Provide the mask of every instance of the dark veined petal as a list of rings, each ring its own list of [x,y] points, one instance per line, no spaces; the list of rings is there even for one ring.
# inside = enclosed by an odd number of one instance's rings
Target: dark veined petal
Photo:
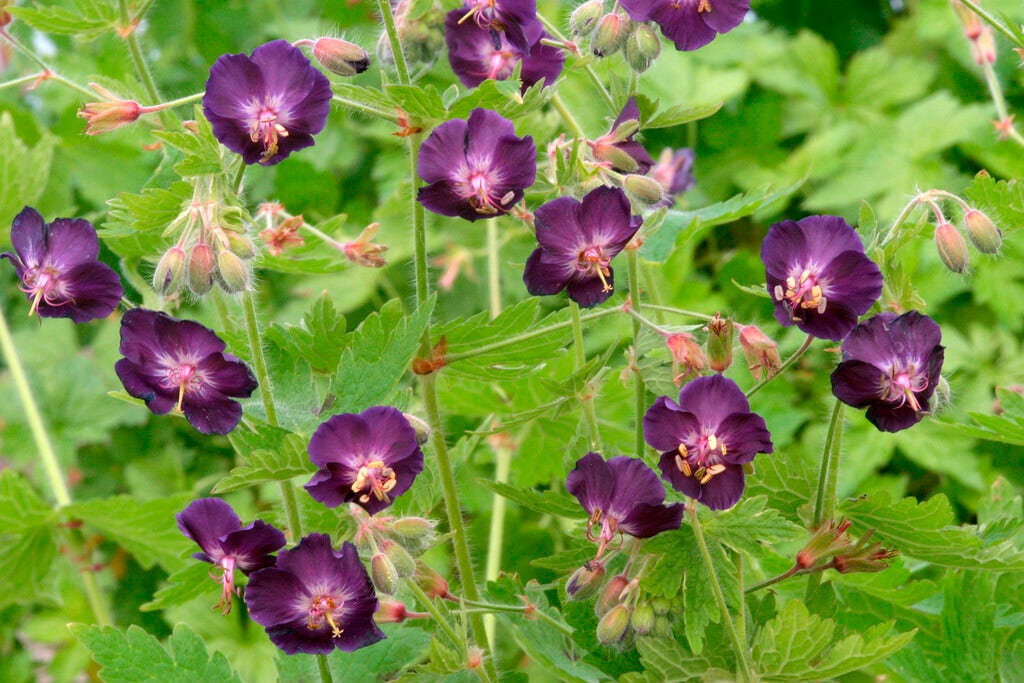
[[[607,462],[597,453],[589,452],[576,462],[574,469],[570,472],[567,478],[566,487],[570,494],[574,495],[585,510],[590,513],[596,510],[607,511],[615,485],[611,469]]]
[[[567,295],[580,306],[584,308],[589,308],[603,303],[609,299],[613,293],[614,272],[610,267],[604,283],[596,276],[583,276],[577,275],[570,280],[566,288]],[[608,286],[606,289],[605,282]]]
[[[205,553],[217,562],[224,554],[222,538],[242,527],[241,520],[227,501],[216,498],[202,498],[192,502],[176,516],[178,528],[187,537],[197,543]]]
[[[562,291],[568,284],[575,271],[575,261],[569,261],[562,257],[553,255],[539,246],[528,258],[524,270],[524,282],[529,293],[534,296],[553,295]]]
[[[33,208],[26,206],[15,216],[11,229],[11,242],[21,262],[27,266],[37,265],[43,261],[47,250],[47,241],[45,229],[45,222],[41,214]]]

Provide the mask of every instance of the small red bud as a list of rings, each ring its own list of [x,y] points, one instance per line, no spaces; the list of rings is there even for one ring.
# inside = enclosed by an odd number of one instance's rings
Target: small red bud
[[[734,329],[731,319],[721,317],[720,313],[716,313],[715,317],[709,322],[706,328],[708,334],[706,346],[706,351],[709,365],[715,372],[722,373],[731,365],[732,357],[733,333]]]
[[[374,615],[374,621],[379,624],[386,623],[402,623],[407,619],[408,612],[405,604],[397,600],[386,598],[380,598],[378,608]]]
[[[629,32],[630,21],[628,17],[613,12],[605,15],[598,21],[591,43],[592,53],[598,57],[605,57],[613,54],[622,47]]]
[[[750,370],[755,379],[760,381],[765,372],[769,378],[775,376],[781,368],[781,360],[776,343],[768,338],[755,326],[748,325],[740,327],[739,340]]]
[[[945,221],[936,226],[934,236],[936,246],[941,259],[950,271],[960,274],[967,272],[969,265],[969,256],[965,239],[953,225]]]
[[[595,602],[595,612],[598,617],[603,616],[614,606],[618,604],[625,590],[629,585],[630,582],[627,576],[619,574],[611,578],[606,585],[601,595]]]
[[[193,293],[200,296],[207,293],[213,286],[217,263],[212,250],[206,243],[200,243],[193,246],[189,254],[188,263],[188,279],[189,287]]]
[[[313,56],[323,67],[335,74],[346,77],[353,76],[369,69],[370,61],[368,53],[360,46],[341,39],[326,37],[322,37],[315,40],[313,44]]]

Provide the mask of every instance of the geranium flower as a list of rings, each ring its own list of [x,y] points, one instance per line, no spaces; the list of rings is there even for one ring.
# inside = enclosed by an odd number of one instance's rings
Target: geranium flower
[[[696,378],[682,388],[678,403],[667,397],[658,398],[642,419],[646,443],[662,453],[659,465],[663,476],[675,489],[716,511],[731,508],[740,498],[745,486],[745,477],[742,465],[751,461],[759,453],[772,453],[773,447],[770,434],[762,417],[752,412],[743,391],[731,380],[717,374]]]
[[[530,38],[530,34],[541,24],[537,18],[536,0],[468,0],[459,13],[459,21],[464,23],[470,19],[480,28],[492,33],[495,44],[499,42],[501,32],[510,44],[519,50],[525,55],[529,55],[534,42]]]
[[[531,295],[550,295],[565,290],[570,298],[581,306],[590,307],[606,301],[612,295],[614,279],[610,262],[627,244],[642,224],[641,217],[631,215],[629,202],[621,189],[601,186],[589,192],[581,202],[569,197],[560,197],[539,207],[535,214],[535,229],[539,246],[528,258],[524,273],[524,281]]]
[[[536,176],[536,149],[532,137],[517,138],[512,122],[493,111],[477,108],[472,111],[467,120],[457,119],[445,122],[433,130],[421,148],[418,164],[418,174],[428,184],[418,190],[418,199],[429,211],[447,216],[460,216],[471,221],[506,213],[523,197],[524,191],[534,183]]]
[[[551,85],[559,76],[563,68],[565,56],[562,50],[540,43],[541,39],[547,37],[539,23],[530,25],[526,31],[526,36],[532,48],[527,53],[513,46],[504,34],[499,34],[496,41],[490,30],[481,28],[475,22],[460,21],[465,11],[457,9],[447,13],[445,21],[445,37],[448,48],[448,57],[452,69],[463,85],[469,88],[477,87],[487,79],[504,80],[510,77],[516,65],[522,63],[520,74],[523,92],[543,79],[546,86]]]
[[[386,637],[372,620],[378,604],[371,581],[354,545],[345,541],[338,551],[333,550],[330,538],[323,534],[309,534],[295,548],[278,552],[276,566],[259,570],[251,575],[244,596],[251,617],[265,628],[272,642],[287,654],[329,654],[334,648],[350,652],[377,642]]]
[[[595,158],[608,163],[616,172],[625,173],[646,174],[654,164],[654,160],[642,144],[634,139],[640,123],[640,113],[635,98],[631,97],[626,103],[607,134],[590,143]]]
[[[649,176],[656,180],[665,189],[665,198],[655,206],[671,207],[675,202],[675,196],[681,195],[694,187],[696,181],[693,172],[695,153],[691,148],[684,148],[677,150],[665,148],[649,172]]]
[[[409,489],[416,477],[423,470],[423,456],[414,429],[400,411],[392,407],[375,406],[357,414],[335,415],[319,426],[310,440],[308,451],[312,462],[320,468],[304,487],[313,498],[331,508],[350,502],[358,504],[371,514],[390,506],[393,500]]]
[[[246,164],[273,165],[287,158],[292,152],[314,145],[313,136],[324,128],[329,111],[332,92],[329,79],[313,66],[303,52],[284,40],[275,40],[256,48],[250,57],[244,54],[221,55],[212,66],[203,99],[204,114],[211,124],[215,137],[229,149],[241,155]]]
[[[156,414],[165,414],[172,411],[181,412],[193,427],[205,434],[228,434],[239,423],[243,410],[235,398],[249,397],[258,385],[248,366],[237,358],[224,352],[225,344],[213,331],[195,322],[178,320],[163,313],[138,308],[129,311],[122,317],[120,352],[126,357],[116,362],[115,371],[128,393],[145,401],[150,410]]]
[[[99,243],[95,229],[84,219],[59,218],[48,224],[34,208],[26,207],[14,218],[11,230],[11,240],[15,253],[9,252],[0,253],[0,257],[8,259],[14,266],[23,291],[31,302],[29,314],[38,313],[40,317],[71,318],[75,324],[106,317],[118,306],[124,291],[118,275],[104,263],[98,261]]]
[[[853,329],[842,343],[842,361],[831,375],[832,391],[837,398],[855,408],[867,408],[866,418],[881,431],[894,432],[908,428],[922,420],[928,409],[928,402],[936,390],[944,357],[940,328],[932,319],[916,311],[911,311],[898,316],[890,312],[879,313]]]
[[[751,6],[749,0],[619,0],[622,6],[634,21],[642,22],[653,21],[659,25],[663,34],[674,43],[677,50],[686,51],[695,50],[711,42],[718,34],[728,32],[740,24]]]
[[[766,269],[767,290],[775,304],[774,318],[783,326],[795,326],[813,337],[837,341],[845,337],[856,324],[859,316],[866,312],[882,293],[882,276],[876,264],[866,257],[860,237],[840,216],[809,216],[798,221],[786,220],[773,225],[762,243],[761,257]]]
[[[638,458],[618,456],[605,461],[598,453],[590,452],[576,462],[575,468],[569,473],[566,484],[568,491],[577,498],[581,505],[589,513],[587,537],[599,543],[597,558],[617,535],[625,534],[638,538],[649,538],[663,531],[679,528],[684,508],[682,503],[664,504],[665,490],[654,471]]]
[[[221,570],[222,596],[215,608],[222,608],[225,615],[231,610],[232,596],[235,592],[234,575],[236,569],[248,575],[257,570],[273,566],[275,561],[272,555],[286,544],[284,533],[260,519],[242,528],[241,520],[228,503],[218,498],[203,498],[192,502],[181,512],[176,515],[178,527],[184,535],[198,544],[202,551],[193,554],[194,558],[217,566]]]

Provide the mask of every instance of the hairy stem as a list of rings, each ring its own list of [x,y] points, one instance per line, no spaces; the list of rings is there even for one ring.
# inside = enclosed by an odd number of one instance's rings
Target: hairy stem
[[[389,0],[377,0],[377,5],[383,21],[395,64],[400,84],[409,85],[411,81],[400,38],[398,34],[394,16]]]
[[[646,390],[643,378],[638,371],[634,371],[634,448],[637,456],[642,458],[645,447],[642,421],[646,410]],[[637,249],[626,249],[627,257],[629,289],[631,309],[640,315],[641,303],[639,280],[639,262]],[[632,344],[634,350],[639,348],[638,343],[641,330],[641,322],[634,316],[632,322]]]
[[[797,361],[809,348],[815,337],[808,335],[801,347],[791,356],[781,363],[779,369],[775,374],[766,376],[765,379],[758,382],[745,393],[748,399],[762,389],[777,377],[781,375]]]

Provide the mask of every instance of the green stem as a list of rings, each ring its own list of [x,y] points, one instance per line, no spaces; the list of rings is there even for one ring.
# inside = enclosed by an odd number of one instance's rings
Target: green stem
[[[713,316],[702,313],[681,309],[673,307],[653,304],[648,303],[644,305],[644,308],[649,310],[682,315],[708,321],[712,320]]]
[[[147,113],[159,111],[189,104],[199,101],[205,96],[205,91],[153,105],[141,108]]]
[[[327,659],[325,655],[316,655],[316,659],[320,678],[323,683],[333,683],[333,677],[329,667]]]
[[[379,118],[393,123],[397,121],[397,115],[394,111],[390,112],[376,108],[354,100],[337,95],[333,95],[332,101],[348,109],[362,113],[375,118]]]
[[[54,80],[69,88],[78,92],[89,98],[96,98],[96,93],[89,89],[65,78],[56,72],[30,49],[6,30],[0,28],[0,39],[5,40],[24,56],[34,63],[43,70],[43,73],[36,76],[45,80]]]
[[[0,90],[19,86],[27,83],[31,83],[39,79],[45,75],[45,72],[42,73],[32,74],[0,83]]]
[[[687,506],[691,516],[691,521],[697,543],[710,579],[710,583],[718,605],[735,653],[739,670],[739,681],[746,683],[753,680],[748,660],[749,654],[745,644],[741,642],[716,573],[712,558],[703,534],[696,507],[696,501],[690,501]]]
[[[464,643],[464,638],[460,636],[437,605],[412,579],[406,579],[406,585],[424,609],[428,612],[435,622],[446,634],[454,645],[458,645]],[[492,661],[488,666],[477,667],[476,672],[482,683],[489,683],[498,677]],[[472,621],[480,621],[481,614],[470,615]]]
[[[133,17],[134,20],[140,20],[148,11],[150,7],[154,2],[156,0],[143,0],[136,8]]]
[[[782,374],[790,367],[809,349],[815,337],[808,335],[801,347],[791,356],[781,363],[779,369],[775,374],[769,375],[749,389],[745,394],[748,399],[762,389],[769,383]]]
[[[645,450],[645,445],[642,420],[646,410],[646,390],[643,378],[639,372],[634,372],[634,447],[637,457],[642,457]],[[629,293],[631,304],[631,309],[639,315],[641,314],[641,302],[639,282],[639,262],[637,249],[626,249],[628,270]],[[634,351],[639,348],[638,342],[641,329],[641,324],[637,317],[632,317],[632,343]]]
[[[55,451],[50,440],[42,415],[36,402],[7,322],[2,310],[0,310],[0,346],[20,399],[52,493],[59,509],[70,505],[72,500]],[[81,573],[85,593],[96,623],[101,626],[113,625],[113,621],[108,608],[99,589],[94,572],[85,568]]]
[[[393,55],[396,69],[400,83],[404,85],[410,85],[410,79],[407,65],[399,36],[397,30],[393,13],[389,0],[377,0],[377,3]]]
[[[135,71],[151,102],[160,102],[162,97],[143,54],[138,39],[137,32],[132,25],[133,19],[128,7],[128,0],[118,0],[120,18],[123,32],[119,32],[125,43]],[[173,128],[176,122],[175,116],[166,109],[162,109],[159,114],[165,128]]]
[[[813,519],[814,527],[818,527],[834,516],[842,435],[842,417],[845,404],[836,398],[833,408],[823,449]]]
[[[570,299],[569,305],[571,313],[571,319],[573,332],[575,357],[575,367],[578,372],[582,370],[586,362],[585,351],[583,340],[581,317],[578,304]],[[582,405],[588,427],[592,451],[599,452],[603,450],[596,414],[593,397],[588,391],[588,395],[582,397]]]
[[[576,138],[582,139],[586,138],[584,131],[564,102],[556,91],[551,98],[551,103],[559,113],[568,127]]]
[[[428,300],[429,292],[425,215],[422,204],[417,200],[417,192],[420,181],[418,171],[418,162],[420,147],[419,135],[413,135],[408,138],[409,142],[410,174],[411,186],[411,208],[414,238],[415,285],[417,307],[421,306]],[[429,333],[425,333],[424,342],[421,348],[421,355],[428,356],[430,352]]]
[[[1002,89],[994,70],[992,64],[986,61],[982,65],[983,73],[1000,122],[1008,125],[1005,131],[1001,131],[1019,145],[1024,145],[1024,138],[1012,124],[1011,119]]]
[[[614,111],[617,109],[613,99],[601,80],[591,66],[588,65],[582,68],[595,89],[601,96],[610,110]],[[556,39],[564,43],[570,42],[555,24],[539,13],[538,12],[537,17],[542,23],[546,30]]]
[[[571,637],[575,630],[569,625],[561,623],[532,604],[522,605],[506,605],[461,599],[461,603],[468,606],[482,609],[491,612],[495,612],[527,615],[531,618],[535,617],[551,625],[564,634]]]
[[[959,0],[963,5],[967,7],[975,13],[987,23],[1002,34],[1015,45],[1024,48],[1024,45],[1012,31],[996,19],[972,0]]]
[[[744,594],[749,594],[765,588],[769,587],[794,576],[812,573],[817,570],[807,568],[803,568],[798,565],[794,565],[790,570],[782,574],[766,580],[752,586],[748,587],[744,590]]]

